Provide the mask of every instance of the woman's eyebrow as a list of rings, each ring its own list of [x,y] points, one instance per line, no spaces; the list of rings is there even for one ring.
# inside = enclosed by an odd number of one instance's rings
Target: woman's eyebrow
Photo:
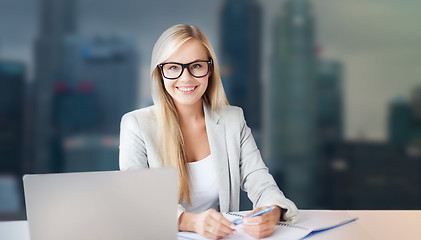
[[[192,63],[198,61],[209,61],[205,59],[196,59],[196,60],[189,62],[185,63],[174,61],[169,61],[164,63],[174,63],[187,64]]]

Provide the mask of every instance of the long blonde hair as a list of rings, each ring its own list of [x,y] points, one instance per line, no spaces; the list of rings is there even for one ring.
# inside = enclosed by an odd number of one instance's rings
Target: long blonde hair
[[[188,169],[188,165],[184,142],[177,111],[173,99],[165,89],[161,72],[157,65],[163,62],[167,59],[182,45],[190,39],[197,39],[202,43],[208,55],[213,61],[206,91],[202,97],[206,104],[210,105],[212,110],[216,110],[228,104],[228,102],[221,82],[219,65],[215,54],[210,43],[205,35],[198,27],[181,24],[170,27],[162,34],[157,41],[153,49],[151,63],[151,83],[153,100],[156,107],[156,114],[158,125],[158,129],[159,142],[163,145],[157,146],[163,166],[173,166],[178,168],[179,187],[179,201],[184,200],[187,204],[191,204],[190,197],[190,175]]]

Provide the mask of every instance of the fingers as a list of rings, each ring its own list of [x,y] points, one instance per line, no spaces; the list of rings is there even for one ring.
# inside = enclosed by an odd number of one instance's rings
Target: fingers
[[[262,216],[258,216],[250,218],[244,219],[243,222],[245,225],[255,225],[262,224],[271,220],[270,219],[268,216],[260,215]]]
[[[217,220],[225,226],[232,230],[235,228],[235,224],[232,224],[234,223],[230,221],[221,214],[222,213],[217,212],[218,215],[216,219]]]
[[[223,216],[222,214],[218,213],[212,215],[211,218],[208,223],[208,232],[217,236],[225,236],[231,234],[234,230],[235,229],[231,228],[233,224],[224,217]]]
[[[206,237],[214,239],[219,239],[232,233],[235,229],[231,228],[233,226],[232,222],[228,221],[222,214],[212,209],[210,209],[200,214],[201,216],[200,220],[201,222],[201,226],[199,230],[198,228],[198,233],[205,236]]]
[[[281,213],[281,208],[277,206],[273,206],[275,207],[273,210],[266,213],[262,215],[254,217],[244,219],[244,223],[262,224],[268,221],[274,222],[275,224],[279,221]],[[256,212],[268,208],[266,207],[260,207],[253,210],[253,211],[246,215],[247,216],[248,216]]]
[[[242,231],[253,237],[258,239],[266,237],[272,234],[274,228],[276,224],[276,222],[270,217],[262,215],[262,216],[255,217],[247,219],[246,220],[240,227],[241,227]]]
[[[255,238],[263,238],[271,235],[274,229],[274,228],[279,220],[280,210],[280,208],[276,206],[274,210],[259,216],[249,218],[245,219],[244,220],[243,224],[240,226],[243,231],[249,235]],[[261,210],[267,208],[265,207],[260,207],[255,209],[247,215],[247,216]]]
[[[251,225],[242,224],[240,227],[241,227],[242,231],[251,236],[258,239],[267,237],[271,235],[275,227],[270,224],[267,224]]]

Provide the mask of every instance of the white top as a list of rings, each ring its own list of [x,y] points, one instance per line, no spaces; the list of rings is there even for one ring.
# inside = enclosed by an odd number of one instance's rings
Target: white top
[[[210,154],[209,156],[201,160],[194,162],[189,163],[189,166],[191,182],[190,189],[191,205],[188,205],[185,203],[182,204],[188,212],[192,212],[199,213],[207,210],[212,208],[218,211],[219,209],[219,197],[217,177],[215,165],[214,160]]]

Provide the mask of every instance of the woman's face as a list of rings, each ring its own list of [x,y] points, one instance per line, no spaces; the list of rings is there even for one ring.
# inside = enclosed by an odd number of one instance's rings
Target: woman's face
[[[192,105],[201,103],[201,98],[207,89],[210,73],[203,77],[198,78],[191,75],[186,67],[179,78],[171,80],[164,77],[163,78],[165,88],[172,98],[177,105]],[[184,64],[191,63],[198,60],[207,61],[209,60],[209,56],[206,52],[204,47],[200,41],[195,39],[191,39],[186,42],[177,49],[169,58],[164,61],[164,63],[174,62]],[[189,67],[191,68],[199,67],[193,64]]]

